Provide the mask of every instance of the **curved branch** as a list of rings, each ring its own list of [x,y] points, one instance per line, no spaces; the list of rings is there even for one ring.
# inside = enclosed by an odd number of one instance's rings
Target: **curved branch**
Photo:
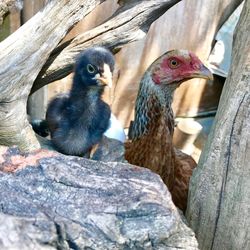
[[[146,33],[152,23],[170,8],[182,0],[159,0],[149,1],[145,0],[139,1],[132,0],[128,1],[122,1],[122,7],[118,9],[116,13],[105,23],[93,29],[78,36],[74,39],[58,48],[54,51],[40,72],[32,88],[31,93],[51,82],[62,78],[68,75],[72,70],[74,61],[77,54],[85,48],[95,45],[101,45],[110,48],[111,50],[116,49],[126,44],[140,39],[145,36],[145,31]]]
[[[26,105],[28,96],[33,83],[45,62],[48,58],[51,52],[65,35],[69,28],[94,9],[94,7],[104,0],[75,0],[61,1],[51,0],[42,11],[37,14],[0,44],[0,76],[0,140],[0,144],[7,145],[17,145],[23,150],[29,150],[41,147],[40,146],[26,118]]]

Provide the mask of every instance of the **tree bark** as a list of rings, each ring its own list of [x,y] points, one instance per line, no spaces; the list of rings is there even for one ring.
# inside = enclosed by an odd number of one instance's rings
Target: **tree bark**
[[[246,0],[236,31],[233,49],[232,65],[224,87],[214,125],[210,134],[209,139],[203,152],[197,169],[195,171],[191,180],[187,216],[189,222],[191,226],[196,233],[199,243],[200,249],[250,249],[249,233],[250,225],[250,219],[249,215],[250,205],[250,127],[250,84],[250,39],[249,35],[250,31],[250,1]]]
[[[145,0],[141,1],[136,0],[122,1],[122,7],[118,9],[116,13],[105,23],[93,29],[78,36],[70,42],[66,43],[55,49],[55,50],[50,57],[39,74],[35,82],[31,91],[31,94],[48,83],[62,78],[68,75],[72,70],[74,61],[77,54],[84,49],[91,46],[98,45],[106,46],[112,50],[120,48],[121,46],[131,42],[139,40],[145,36],[151,24],[171,7],[181,0],[159,0],[149,1]],[[121,1],[119,1],[120,5]]]
[[[23,150],[32,150],[40,147],[35,135],[26,118],[26,105],[28,96],[33,83],[39,72],[53,50],[64,36],[70,27],[90,12],[98,4],[103,1],[85,0],[86,1],[77,0],[59,1],[51,0],[46,6],[43,11],[37,14],[19,29],[0,44],[0,76],[1,74],[0,84],[0,144],[7,145],[18,145]]]
[[[33,95],[29,96],[27,104],[27,112],[31,119],[31,120],[44,118],[46,112],[48,99],[47,97],[48,93],[48,88],[46,87],[41,89],[40,89]],[[24,2],[22,14],[22,22],[24,23],[28,21],[31,18],[40,10],[46,5],[46,0],[24,0]]]

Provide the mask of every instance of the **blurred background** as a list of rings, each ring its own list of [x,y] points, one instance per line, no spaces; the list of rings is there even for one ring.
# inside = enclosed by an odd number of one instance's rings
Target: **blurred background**
[[[209,81],[196,79],[185,82],[175,92],[173,103],[173,109],[176,116],[176,127],[174,137],[174,143],[178,148],[192,155],[197,162],[212,125],[219,101],[221,93],[230,65],[231,52],[233,32],[241,10],[242,4],[219,30],[217,26],[219,9],[214,9],[213,4],[207,4],[203,1],[186,0],[178,3],[152,24],[148,33],[145,38],[125,46],[115,55],[116,63],[112,89],[106,89],[104,100],[110,104],[113,113],[120,122],[123,128],[127,130],[134,115],[133,111],[140,79],[148,66],[158,57],[165,52],[172,49],[188,49],[197,54],[199,58],[209,66],[214,74],[214,81]],[[27,113],[34,119],[44,118],[48,101],[58,93],[68,91],[71,85],[72,74],[65,78],[50,84],[35,92],[29,99]],[[13,9],[0,27],[0,40],[2,40],[17,29],[46,5],[46,0],[24,0],[21,8]],[[70,39],[81,33],[97,26],[112,16],[119,6],[116,0],[107,0],[97,8],[82,21],[77,24],[67,35],[62,42]]]

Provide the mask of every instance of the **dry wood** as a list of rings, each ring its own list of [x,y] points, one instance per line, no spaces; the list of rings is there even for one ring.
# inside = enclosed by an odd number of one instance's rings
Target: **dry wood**
[[[33,120],[39,118],[44,118],[45,112],[46,114],[47,102],[47,87],[46,87],[39,90],[31,96],[29,96],[27,106],[27,112],[31,118],[31,120]],[[46,0],[24,0],[23,5],[22,18],[22,22],[25,23],[26,22],[40,10],[46,5]]]
[[[183,221],[172,201],[170,194],[159,176],[144,168],[140,168],[126,163],[94,161],[82,158],[59,155],[47,150],[37,150],[29,154],[22,154],[15,148],[0,147],[0,170],[8,173],[1,172],[0,191],[1,208],[0,219],[0,250],[7,250],[90,250],[161,249],[198,250],[198,245],[193,232]],[[19,174],[9,174],[15,171]]]
[[[0,119],[1,123],[0,130],[0,144],[7,145],[17,145],[23,150],[29,150],[41,147],[40,146],[26,118],[26,105],[28,96],[33,83],[39,72],[49,56],[51,52],[65,35],[69,28],[90,12],[97,5],[103,1],[85,0],[75,0],[61,1],[51,0],[46,6],[43,11],[37,14],[19,29],[0,44],[0,49],[1,53],[0,58],[0,94]]]
[[[16,1],[14,0],[0,0],[0,24],[1,26],[4,17],[10,10],[16,6]]]
[[[0,85],[0,106],[1,104],[0,117],[1,122],[0,131],[0,144],[9,145],[17,145],[23,150],[30,150],[41,147],[40,146],[26,118],[26,107],[27,99],[34,81],[49,55],[66,33],[69,28],[102,1],[82,1],[68,1],[60,2],[51,0],[45,8],[31,19],[16,32],[0,44],[1,57],[0,72],[1,76]],[[76,54],[85,47],[100,43],[109,47],[116,47],[124,44],[130,41],[136,40],[144,36],[151,23],[169,8],[180,0],[168,0],[162,1],[158,0],[156,1],[130,1],[121,7],[121,8],[110,21],[92,31],[85,33],[83,37],[77,37],[71,45],[63,51],[62,55],[68,55],[69,60],[66,60],[64,56],[53,57],[61,48],[51,54],[55,64],[59,59],[59,62],[68,69],[67,74],[72,67],[73,60]],[[56,75],[62,75],[56,66]],[[61,61],[62,57],[65,63]],[[83,41],[87,42],[83,45]]]
[[[134,0],[132,1],[124,1],[123,6],[115,13],[111,19],[96,28],[82,34],[73,39],[69,44],[65,43],[54,51],[40,73],[33,86],[31,93],[35,92],[36,90],[49,83],[67,76],[72,70],[74,60],[77,54],[85,48],[94,45],[102,45],[110,48],[111,49],[118,48],[125,44],[138,40],[145,36],[152,22],[158,18],[171,7],[181,0],[158,0],[150,1],[144,0],[142,1]]]
[[[191,181],[189,203],[187,213],[187,217],[198,238],[200,249],[250,249],[249,233],[250,223],[249,211],[250,197],[250,132],[250,83],[250,39],[249,35],[250,31],[250,1],[246,0],[238,25],[234,41],[232,63],[231,69],[227,80],[224,87],[214,125],[205,149],[202,154],[197,170],[195,171]]]

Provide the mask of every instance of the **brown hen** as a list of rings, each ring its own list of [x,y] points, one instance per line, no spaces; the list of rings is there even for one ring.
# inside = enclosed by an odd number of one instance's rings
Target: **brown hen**
[[[135,107],[135,117],[133,122],[130,127],[129,134],[129,140],[126,144],[125,158],[132,164],[148,168],[160,175],[167,186],[172,195],[172,199],[176,206],[185,212],[187,202],[189,179],[196,164],[192,157],[181,152],[174,148],[173,144],[174,120],[173,112],[171,107],[174,90],[183,82],[188,79],[195,78],[199,78],[212,79],[212,74],[193,53],[185,50],[174,50],[166,53],[155,61],[151,65],[145,73],[141,81]]]

